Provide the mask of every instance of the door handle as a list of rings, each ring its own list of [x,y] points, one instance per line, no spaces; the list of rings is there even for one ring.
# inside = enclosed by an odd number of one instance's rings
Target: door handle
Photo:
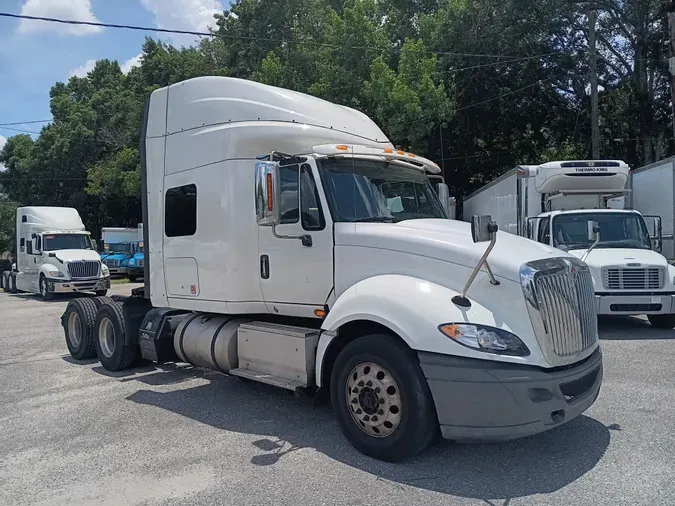
[[[269,271],[269,259],[268,255],[261,255],[260,260],[260,270],[261,278],[264,279],[269,279],[270,272]]]

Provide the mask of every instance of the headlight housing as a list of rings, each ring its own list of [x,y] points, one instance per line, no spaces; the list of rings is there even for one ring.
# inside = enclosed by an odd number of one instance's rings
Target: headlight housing
[[[445,335],[459,344],[478,351],[494,354],[525,357],[530,355],[530,352],[526,345],[515,335],[505,330],[483,325],[463,323],[449,323],[440,325],[438,329]]]
[[[50,277],[55,278],[61,278],[65,277],[63,273],[57,270],[47,272],[49,273]]]
[[[101,265],[101,269],[102,273],[104,276],[108,276],[109,274],[109,270],[108,266],[102,263]]]

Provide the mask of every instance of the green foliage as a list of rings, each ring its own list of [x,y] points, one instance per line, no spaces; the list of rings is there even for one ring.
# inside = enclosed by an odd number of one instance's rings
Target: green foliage
[[[215,37],[203,40],[197,47],[179,49],[149,38],[143,44],[140,65],[124,75],[116,61],[100,60],[87,76],[55,84],[50,92],[53,120],[35,140],[23,134],[10,138],[0,154],[0,162],[8,168],[0,174],[1,214],[18,204],[76,206],[95,235],[102,226],[134,225],[141,219],[139,132],[144,104],[153,89],[201,75],[219,75],[250,79],[307,93],[361,110],[377,122],[393,143],[439,162],[454,195],[460,196],[518,164],[590,156],[587,17],[586,3],[535,0],[235,0],[228,11],[216,17]],[[602,157],[624,159],[635,166],[675,152],[666,60],[666,16],[660,0],[598,1],[597,5]],[[4,229],[0,228],[0,249],[7,248]]]

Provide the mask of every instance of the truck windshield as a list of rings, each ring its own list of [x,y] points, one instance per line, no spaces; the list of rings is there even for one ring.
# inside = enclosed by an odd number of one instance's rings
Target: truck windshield
[[[52,251],[72,249],[93,249],[89,235],[83,234],[51,234],[43,236],[43,251]]]
[[[116,244],[106,244],[104,248],[107,254],[127,254],[131,252],[131,244],[118,243]]]
[[[429,218],[447,218],[439,200],[424,172],[416,169],[376,160],[336,158],[319,160],[319,168],[333,219],[337,222],[398,222],[403,220]]]
[[[587,249],[594,243],[588,239],[588,221],[597,222],[600,228],[600,241],[596,248],[619,248],[652,249],[651,242],[647,228],[641,215],[634,213],[577,213],[563,214],[553,217],[553,246],[566,251],[577,249]]]

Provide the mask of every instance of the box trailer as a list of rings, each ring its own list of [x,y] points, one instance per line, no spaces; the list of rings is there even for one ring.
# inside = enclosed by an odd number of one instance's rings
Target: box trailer
[[[675,261],[674,227],[675,221],[675,156],[637,169],[631,170],[628,185],[631,191],[627,198],[627,207],[634,209],[645,215],[659,216],[661,221],[663,245],[662,254],[671,262]]]
[[[396,461],[420,453],[438,433],[452,440],[504,440],[537,433],[559,426],[584,412],[597,398],[603,376],[589,269],[573,255],[500,231],[488,216],[476,216],[471,225],[450,219],[426,174],[440,174],[438,165],[418,155],[397,150],[376,124],[363,113],[303,94],[244,80],[202,76],[153,91],[147,107],[141,137],[145,284],[121,302],[103,301],[92,319],[89,301],[72,301],[63,316],[66,342],[74,359],[96,356],[108,371],[132,367],[139,356],[156,362],[183,361],[231,375],[329,398],[341,430],[353,447],[374,458]],[[570,296],[579,303],[561,313],[542,306],[544,300],[563,304]],[[83,323],[74,335],[67,323],[74,313]]]

